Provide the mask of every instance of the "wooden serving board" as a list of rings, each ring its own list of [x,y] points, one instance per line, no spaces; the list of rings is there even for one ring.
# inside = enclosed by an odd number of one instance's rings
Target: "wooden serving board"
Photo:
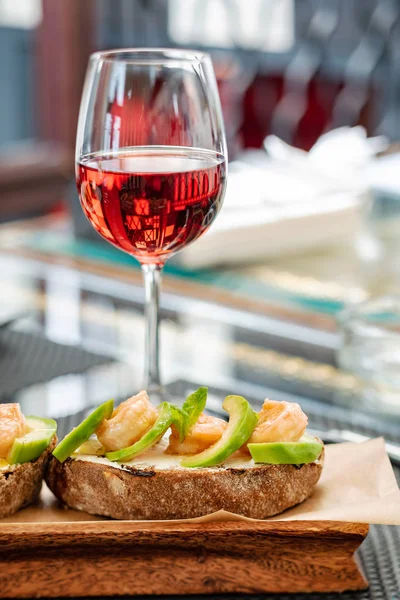
[[[69,521],[49,522],[0,522],[0,598],[99,596],[162,594],[192,594],[288,592],[337,592],[366,589],[367,583],[354,557],[354,553],[368,533],[368,525],[325,521],[284,521],[248,522],[244,521],[174,522],[143,522],[99,520],[83,521]]]

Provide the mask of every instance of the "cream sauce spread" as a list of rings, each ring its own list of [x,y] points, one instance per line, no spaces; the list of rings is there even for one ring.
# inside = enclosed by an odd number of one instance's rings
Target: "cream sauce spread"
[[[127,467],[141,469],[150,468],[154,468],[158,470],[177,469],[184,469],[180,463],[184,457],[182,456],[165,454],[164,452],[168,444],[168,438],[164,437],[160,442],[142,454],[127,462],[110,462],[107,458],[92,455],[80,454],[71,455],[75,460],[79,460],[107,465],[117,468],[123,469]],[[232,455],[221,465],[214,467],[207,467],[208,469],[229,468],[247,468],[256,466],[254,461],[249,457],[242,455]]]

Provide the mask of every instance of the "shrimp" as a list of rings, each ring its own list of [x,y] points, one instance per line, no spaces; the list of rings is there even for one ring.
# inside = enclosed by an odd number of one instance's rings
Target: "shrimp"
[[[110,419],[104,421],[99,427],[96,432],[98,440],[107,451],[115,451],[130,446],[141,438],[153,425],[157,418],[158,414],[157,410],[150,402],[146,391],[142,391],[128,399],[115,409],[112,414]]]
[[[8,453],[11,449],[13,443],[16,438],[24,435],[28,429],[25,418],[18,403],[12,404],[0,404],[0,458],[6,458]]]
[[[283,402],[274,401],[266,399],[258,416],[258,422],[248,443],[277,442],[279,441],[288,442],[298,441],[305,432],[308,422],[308,418],[297,403]]]
[[[169,440],[169,444],[166,451],[167,454],[189,455],[196,454],[208,448],[220,439],[227,427],[227,423],[221,419],[202,413],[199,417],[196,423],[190,429],[183,442],[179,443],[179,434],[173,426]]]

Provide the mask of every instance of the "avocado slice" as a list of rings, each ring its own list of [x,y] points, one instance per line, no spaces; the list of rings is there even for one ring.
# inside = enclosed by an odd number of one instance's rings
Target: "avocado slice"
[[[257,416],[247,400],[241,396],[231,395],[225,398],[222,406],[229,414],[229,422],[225,431],[220,440],[202,452],[196,455],[185,457],[181,462],[182,466],[191,468],[212,466],[222,463],[232,454],[242,446],[250,437],[257,423]]]
[[[306,464],[317,460],[321,453],[323,444],[315,438],[305,434],[296,442],[282,442],[260,443],[251,443],[247,445],[253,459],[256,463],[271,464],[279,465],[280,464]]]
[[[98,407],[83,421],[66,436],[58,445],[53,452],[54,457],[62,463],[93,434],[103,421],[111,417],[114,407],[114,400],[112,399],[102,404]]]
[[[55,434],[57,429],[57,424],[54,420],[35,417],[27,417],[26,420],[29,431],[25,435],[15,439],[7,457],[8,464],[20,464],[32,461],[39,457],[48,446]]]
[[[157,408],[158,412],[158,416],[152,427],[136,442],[131,446],[115,451],[106,453],[105,456],[111,461],[127,461],[144,452],[157,443],[172,424],[178,428],[182,426],[182,411],[177,407],[167,402],[162,402]]]
[[[200,388],[187,397],[182,407],[182,411],[184,416],[182,426],[180,433],[180,443],[184,440],[187,435],[189,430],[197,421],[200,415],[203,411],[205,409],[208,391],[208,387],[200,387]]]
[[[174,405],[170,404],[171,409],[173,417],[172,423],[175,427],[179,434],[179,441],[182,442],[187,434],[187,426],[188,414],[181,408],[177,407]]]

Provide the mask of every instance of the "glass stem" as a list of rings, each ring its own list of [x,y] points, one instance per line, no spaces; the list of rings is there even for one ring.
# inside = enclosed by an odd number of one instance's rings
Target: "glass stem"
[[[146,307],[145,308],[146,329],[145,336],[145,365],[144,382],[145,388],[149,391],[159,391],[161,387],[161,383],[159,363],[159,305],[160,289],[163,265],[157,264],[142,264],[142,270],[144,278]]]

